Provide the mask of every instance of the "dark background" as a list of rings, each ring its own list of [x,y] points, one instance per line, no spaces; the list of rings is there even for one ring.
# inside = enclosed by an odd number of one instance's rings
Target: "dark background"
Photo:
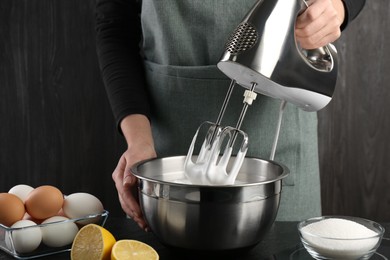
[[[66,194],[83,191],[91,193],[100,198],[112,215],[122,215],[111,174],[125,148],[124,140],[117,132],[99,72],[95,48],[94,13],[95,0],[0,0],[0,192],[6,192],[14,185],[24,183],[35,187],[46,184],[55,185]],[[387,51],[390,41],[390,0],[368,1],[366,7],[359,17],[344,33],[336,45],[339,51],[340,67],[336,92],[331,104],[319,113],[319,127],[323,214],[336,214],[360,216],[378,221],[390,221],[390,138],[390,109],[389,68],[390,56]]]

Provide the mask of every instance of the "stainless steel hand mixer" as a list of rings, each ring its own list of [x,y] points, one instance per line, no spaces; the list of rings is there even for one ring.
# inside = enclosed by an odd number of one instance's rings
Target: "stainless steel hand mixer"
[[[185,173],[190,182],[197,184],[219,185],[224,184],[233,184],[246,154],[248,147],[248,135],[240,129],[247,108],[256,97],[256,92],[273,98],[282,100],[280,110],[276,133],[271,153],[271,160],[273,160],[281,126],[283,112],[287,101],[306,111],[317,111],[325,107],[331,100],[336,84],[338,65],[337,52],[335,47],[331,44],[312,50],[305,50],[301,48],[295,39],[295,22],[298,15],[308,7],[304,0],[259,0],[243,19],[226,43],[224,52],[221,59],[217,65],[220,70],[232,80],[217,120],[215,123],[205,122],[199,127],[190,146],[185,163]],[[243,108],[235,128],[221,126],[221,121],[233,88],[236,83],[246,88]],[[209,128],[199,154],[195,162],[192,161],[195,141],[201,128],[208,125]],[[228,172],[227,167],[231,155],[232,146],[236,140],[237,135],[241,135],[243,140],[233,164]],[[220,156],[221,146],[228,139],[222,156]]]

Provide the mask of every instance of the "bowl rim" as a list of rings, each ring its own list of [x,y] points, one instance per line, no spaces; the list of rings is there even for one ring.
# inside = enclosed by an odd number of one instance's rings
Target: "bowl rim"
[[[377,238],[382,238],[385,232],[385,228],[379,223],[372,220],[360,217],[353,216],[337,215],[325,215],[323,216],[315,217],[304,220],[299,222],[297,226],[301,239],[305,240],[302,235],[303,234],[307,235],[311,237],[324,239],[328,240],[339,241],[354,241],[370,239]],[[355,222],[362,225],[367,228],[367,226],[361,223],[369,223],[374,226],[376,230],[369,228],[371,230],[375,232],[376,234],[372,236],[361,237],[351,238],[341,238],[329,237],[313,234],[309,232],[302,231],[303,227],[309,224],[318,222],[325,219],[334,218],[348,220]],[[358,222],[354,220],[360,220]]]
[[[146,163],[150,162],[165,159],[184,158],[187,156],[181,155],[177,156],[159,157],[143,160],[132,165],[130,170],[133,175],[139,179],[152,182],[156,182],[162,184],[178,186],[193,187],[199,187],[206,188],[210,187],[215,188],[232,188],[241,187],[254,186],[272,183],[279,181],[287,177],[291,173],[288,167],[281,163],[277,162],[273,160],[264,159],[256,157],[246,156],[245,158],[258,160],[265,161],[272,164],[280,166],[283,170],[282,174],[275,179],[249,183],[227,184],[219,185],[197,184],[187,183],[173,182],[165,181],[143,176],[138,173],[138,167]]]

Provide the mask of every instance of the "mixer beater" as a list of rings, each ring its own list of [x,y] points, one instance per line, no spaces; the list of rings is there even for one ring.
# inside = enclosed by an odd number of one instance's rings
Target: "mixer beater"
[[[256,98],[257,94],[253,91],[258,83],[253,83],[250,90],[245,90],[244,94],[243,107],[235,127],[227,126],[221,126],[221,122],[236,82],[232,80],[226,95],[217,119],[215,123],[207,121],[202,123],[197,130],[194,136],[184,163],[185,175],[189,181],[193,184],[220,185],[233,184],[244,160],[248,147],[248,136],[244,131],[240,130],[242,123],[248,108]],[[193,163],[193,154],[198,134],[204,127],[208,128],[205,138],[203,142],[198,156]],[[239,134],[242,138],[241,144],[233,164],[230,170],[226,170],[232,154],[234,145]],[[224,149],[221,157],[220,155],[221,149]]]

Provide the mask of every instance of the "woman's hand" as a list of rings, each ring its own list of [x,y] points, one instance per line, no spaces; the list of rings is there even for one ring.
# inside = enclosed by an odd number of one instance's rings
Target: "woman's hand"
[[[295,32],[296,38],[302,48],[307,49],[313,49],[325,46],[327,44],[333,42],[338,39],[341,35],[340,27],[344,20],[345,14],[344,6],[341,0],[307,0],[308,8],[297,18]]]
[[[121,157],[116,168],[112,174],[118,194],[119,199],[121,206],[125,213],[135,221],[142,229],[146,230],[148,229],[147,224],[143,216],[139,205],[137,193],[137,179],[130,171],[131,167],[136,163],[143,160],[154,158],[156,157],[156,153],[154,147],[149,120],[144,115],[131,115],[122,120],[121,124],[121,128],[127,142],[128,147]]]

